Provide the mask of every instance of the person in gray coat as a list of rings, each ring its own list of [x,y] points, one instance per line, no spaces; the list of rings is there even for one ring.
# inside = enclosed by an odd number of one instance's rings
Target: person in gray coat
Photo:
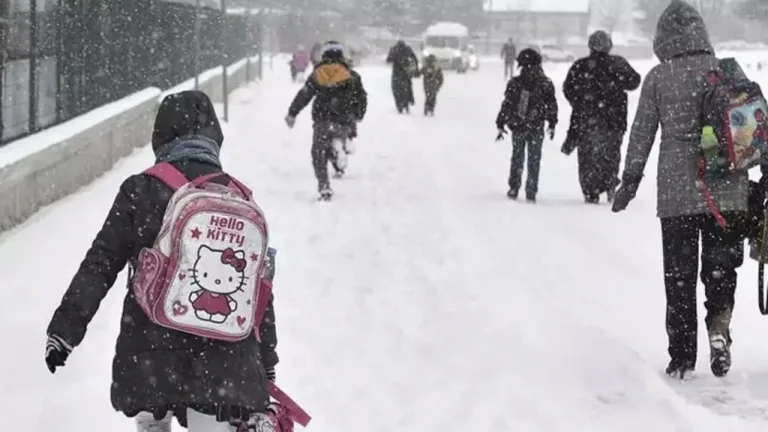
[[[717,203],[728,223],[724,228],[717,224],[696,184],[700,145],[702,100],[707,84],[703,74],[719,67],[702,17],[692,6],[682,0],[673,0],[659,19],[654,42],[654,51],[661,63],[650,71],[643,83],[638,107],[630,135],[621,186],[614,200],[613,212],[623,211],[636,194],[660,124],[661,134],[657,175],[657,215],[661,219],[664,271],[667,303],[666,322],[671,360],[666,371],[670,376],[685,378],[694,370],[697,356],[697,316],[696,293],[699,253],[699,240],[701,236],[701,278],[705,288],[707,314],[705,320],[710,340],[710,368],[716,376],[725,376],[731,367],[730,344],[730,324],[737,278],[736,270],[743,262],[743,226],[747,211],[748,181],[746,173],[735,173],[708,184]]]

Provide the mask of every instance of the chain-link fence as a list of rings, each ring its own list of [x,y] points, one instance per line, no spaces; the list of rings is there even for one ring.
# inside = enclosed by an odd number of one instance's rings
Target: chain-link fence
[[[172,2],[164,0],[0,0],[0,145],[64,121],[148,87],[169,88],[195,76],[196,72],[231,63],[241,58],[259,53],[263,33],[258,15],[223,12],[227,6],[220,0]]]

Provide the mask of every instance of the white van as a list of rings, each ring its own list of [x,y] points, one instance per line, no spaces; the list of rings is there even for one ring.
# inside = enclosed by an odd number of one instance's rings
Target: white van
[[[428,27],[424,34],[422,45],[422,58],[424,59],[429,55],[434,55],[443,69],[453,69],[461,73],[466,72],[469,68],[469,54],[467,49],[469,42],[469,31],[467,27],[459,23],[453,22],[439,22]]]

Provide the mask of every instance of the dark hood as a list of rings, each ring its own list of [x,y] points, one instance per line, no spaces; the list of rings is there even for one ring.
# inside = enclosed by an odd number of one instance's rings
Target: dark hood
[[[208,96],[200,91],[186,91],[166,96],[161,103],[156,116],[152,138],[152,147],[155,152],[164,145],[178,138],[195,135],[206,137],[216,142],[220,147],[223,142],[223,135],[213,104]]]
[[[654,42],[654,52],[660,61],[667,61],[673,58],[698,53],[705,53],[714,54],[706,26],[702,17],[694,7],[682,0],[673,0],[660,17],[657,26]]]

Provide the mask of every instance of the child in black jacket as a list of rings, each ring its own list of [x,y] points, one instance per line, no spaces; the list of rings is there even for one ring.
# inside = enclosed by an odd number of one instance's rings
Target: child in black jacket
[[[544,134],[544,122],[548,123],[548,134],[553,140],[558,117],[558,107],[553,83],[543,72],[541,55],[532,49],[524,49],[519,53],[517,61],[522,73],[509,80],[502,105],[496,120],[498,132],[497,140],[502,140],[508,129],[512,134],[513,150],[510,169],[508,197],[516,200],[520,188],[526,149],[528,153],[528,175],[526,185],[526,197],[528,202],[535,203],[538,190],[538,180]]]
[[[428,116],[434,116],[437,94],[442,86],[444,81],[444,76],[435,56],[430,54],[426,59],[424,67],[419,71],[423,78],[423,82],[425,97],[424,114]]]
[[[171,416],[175,415],[193,431],[202,423],[220,427],[204,429],[235,431],[228,422],[243,421],[266,411],[269,404],[268,380],[274,380],[277,363],[275,317],[271,299],[264,319],[258,329],[260,339],[253,337],[237,342],[223,342],[168,329],[152,322],[139,305],[129,280],[129,289],[121,289],[125,298],[112,368],[111,402],[114,409],[137,419],[138,430],[162,430],[170,427]],[[174,191],[157,179],[144,173],[128,177],[122,184],[106,219],[57,308],[48,326],[45,362],[52,373],[64,365],[71,352],[83,341],[89,323],[121,271],[129,264],[134,268],[141,249],[152,246],[160,232],[165,211]],[[223,172],[219,154],[224,138],[213,104],[207,95],[198,91],[187,91],[167,96],[159,107],[152,136],[152,145],[157,163],[168,162],[190,180],[206,175]]]

